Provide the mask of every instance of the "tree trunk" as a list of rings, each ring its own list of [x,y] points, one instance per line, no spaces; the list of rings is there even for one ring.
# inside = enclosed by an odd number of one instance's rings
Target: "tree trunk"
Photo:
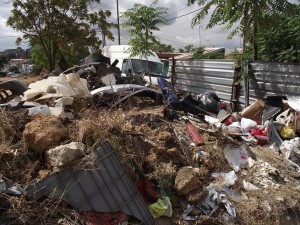
[[[54,43],[49,44],[51,45],[50,50],[50,57],[51,63],[49,65],[50,72],[54,70],[55,70],[56,66],[56,53],[58,49],[58,46]]]
[[[257,23],[257,19],[255,14],[257,10],[257,4],[255,0],[254,2],[254,7],[253,24],[253,60],[257,60],[258,58],[258,54],[257,37],[257,28],[258,30]]]
[[[247,36],[248,28],[248,23],[249,19],[248,14],[249,8],[249,4],[246,0],[245,5],[243,13],[243,54],[245,57],[246,51]]]
[[[146,29],[145,36],[145,49],[147,53],[149,51],[148,46],[148,29],[146,23],[145,25]],[[148,56],[146,54],[146,58],[147,72],[149,77],[150,83],[150,85],[152,85],[152,81],[151,74],[149,72],[148,60]]]
[[[241,62],[241,66],[243,77],[243,85],[245,101],[245,107],[249,106],[248,105],[248,101],[247,97],[248,95],[247,86],[247,78],[245,72],[245,60],[244,60],[246,56],[247,51],[246,49],[247,39],[247,35],[249,24],[249,15],[248,17],[249,9],[249,4],[247,0],[245,3],[243,14],[243,54],[243,59]]]

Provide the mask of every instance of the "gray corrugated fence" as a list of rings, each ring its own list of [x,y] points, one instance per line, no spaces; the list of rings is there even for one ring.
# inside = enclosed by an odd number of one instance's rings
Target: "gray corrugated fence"
[[[232,88],[234,73],[234,61],[222,60],[175,60],[175,66],[173,72],[173,83],[176,89],[187,92],[196,93],[200,94],[207,91],[212,91],[216,93],[221,99],[229,103],[231,99]],[[170,67],[172,69],[172,62]]]
[[[249,70],[248,75],[248,82],[249,88],[248,92],[249,96],[249,102],[250,104],[258,98],[263,98],[267,96],[275,96],[273,95],[282,96],[291,96],[300,95],[300,64],[271,63],[261,62],[247,62]]]
[[[200,94],[207,91],[215,92],[222,100],[228,103],[232,101],[232,88],[235,71],[234,65],[234,61],[224,60],[172,60],[170,63],[170,71],[173,76],[172,81],[176,89],[181,91]],[[263,98],[274,95],[283,96],[295,95],[300,96],[300,64],[271,63],[261,62],[246,62],[246,68],[248,68],[246,76],[247,78],[247,90],[245,97],[242,85],[240,87],[239,91],[238,104],[240,110],[246,105],[250,104],[258,98]]]

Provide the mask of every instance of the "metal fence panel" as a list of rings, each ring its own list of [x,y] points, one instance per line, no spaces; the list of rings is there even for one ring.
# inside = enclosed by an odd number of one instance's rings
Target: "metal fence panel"
[[[200,94],[209,91],[215,92],[222,100],[228,103],[231,101],[233,80],[235,71],[234,65],[234,61],[224,60],[170,60],[170,71],[173,75],[173,83],[176,89],[181,91]],[[258,98],[264,98],[268,96],[280,95],[287,96],[300,95],[300,64],[271,63],[254,61],[256,62],[248,62],[246,66],[249,66],[248,73],[246,74],[248,78],[248,85],[247,90],[248,96],[244,94],[244,87],[240,86],[239,92],[238,105],[239,109],[242,109],[248,102],[251,104]]]
[[[200,94],[209,91],[215,92],[222,100],[229,103],[231,99],[232,87],[234,75],[234,61],[222,60],[175,60],[175,67],[173,71],[173,83],[176,89],[181,91],[195,93]],[[172,68],[173,63],[170,61],[170,68]]]
[[[275,96],[273,95],[282,96],[300,96],[300,90],[299,88],[300,84],[300,64],[271,63],[261,62],[249,62],[249,75],[248,73],[249,81],[249,102],[250,104],[258,98],[264,98],[267,96]]]

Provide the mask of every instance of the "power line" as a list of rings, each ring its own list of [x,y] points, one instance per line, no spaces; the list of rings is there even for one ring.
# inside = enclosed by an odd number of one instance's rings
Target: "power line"
[[[204,8],[200,8],[198,9],[193,11],[182,15],[180,16],[169,19],[166,21],[170,21],[175,19],[180,18],[182,17],[190,14],[198,11]]]
[[[189,45],[189,44],[175,41],[163,38],[159,37],[160,39],[164,40],[178,44],[181,46],[184,46]]]
[[[167,17],[181,11],[189,7],[190,6],[187,6],[183,8],[172,13],[167,14],[166,17]]]

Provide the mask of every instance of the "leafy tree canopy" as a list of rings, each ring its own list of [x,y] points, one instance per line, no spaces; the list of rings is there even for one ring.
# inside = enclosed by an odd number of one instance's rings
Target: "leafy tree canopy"
[[[161,52],[174,52],[175,49],[171,46],[173,45],[162,44],[164,43],[158,43],[158,44],[154,46],[154,51]]]
[[[185,52],[190,52],[194,51],[194,46],[190,44],[190,45],[185,46],[184,49]]]
[[[199,47],[194,49],[194,51],[193,58],[196,59],[224,59],[224,54],[220,53],[204,53],[205,51],[205,46],[201,46]]]
[[[211,16],[206,28],[211,28],[217,25],[224,25],[226,29],[230,29],[236,26],[232,31],[228,38],[232,38],[236,34],[241,32],[243,37],[243,51],[247,50],[246,49],[246,44],[248,40],[248,36],[255,35],[256,30],[260,27],[267,26],[265,25],[274,21],[267,18],[274,18],[279,13],[291,8],[292,4],[287,0],[276,0],[272,1],[266,0],[253,1],[245,0],[233,0],[225,1],[213,0],[209,1],[203,0],[188,0],[188,4],[193,4],[197,2],[197,4],[202,7],[198,14],[193,18],[192,23],[193,26],[199,24],[204,18],[208,13],[209,10],[213,10]],[[257,38],[253,38],[253,42],[255,42]],[[251,29],[252,35],[250,32]]]
[[[0,56],[0,66],[2,66],[8,62],[8,58],[5,56]]]
[[[9,68],[9,72],[18,73],[19,73],[19,68],[16,66],[12,66]]]
[[[141,4],[134,4],[133,8],[127,10],[122,16],[128,20],[122,24],[127,30],[130,35],[130,39],[129,43],[131,46],[130,52],[132,56],[140,55],[145,58],[148,56],[152,55],[154,50],[156,46],[160,44],[158,38],[154,35],[153,31],[158,31],[160,30],[158,26],[161,24],[167,24],[167,20],[164,18],[167,13],[167,9],[163,7],[157,7],[158,0],[156,0],[149,6]]]
[[[109,38],[113,37],[109,31],[111,24],[106,21],[106,18],[110,16],[110,12],[101,10],[96,12],[89,10],[89,5],[93,3],[100,3],[100,0],[82,0],[78,1],[72,0],[54,0],[50,1],[38,0],[15,0],[13,3],[13,10],[11,11],[11,15],[8,19],[7,24],[16,30],[24,33],[23,38],[28,40],[31,46],[37,45],[41,48],[47,59],[49,71],[55,69],[57,60],[57,56],[68,49],[80,52],[84,52],[88,51],[88,47],[99,47],[101,40],[97,37],[95,29],[92,29],[92,26],[98,26],[101,31],[105,32]]]
[[[268,29],[262,29],[258,31],[258,41],[259,45],[258,52],[259,59],[265,61],[270,61],[300,63],[300,6],[296,6],[294,9],[295,13],[291,14],[290,13],[280,14],[276,22],[277,25],[272,27]]]
[[[185,53],[184,52],[188,53],[194,51],[195,50],[194,46],[190,44],[191,45],[188,45],[183,48],[179,48],[179,50],[177,50],[181,53]]]

